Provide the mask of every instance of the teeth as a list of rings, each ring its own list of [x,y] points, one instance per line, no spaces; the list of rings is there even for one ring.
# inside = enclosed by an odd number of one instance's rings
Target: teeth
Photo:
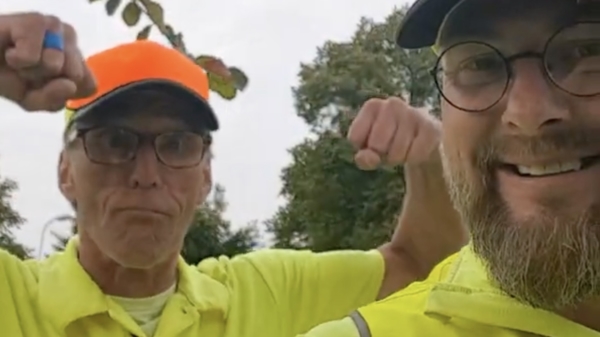
[[[581,161],[577,160],[578,161],[563,162],[546,165],[528,166],[524,166],[518,165],[517,168],[519,173],[524,175],[539,176],[549,175],[567,172],[572,171],[576,171],[581,169],[582,165]]]

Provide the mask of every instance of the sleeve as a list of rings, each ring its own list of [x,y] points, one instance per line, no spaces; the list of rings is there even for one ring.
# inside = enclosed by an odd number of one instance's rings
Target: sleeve
[[[333,321],[319,325],[305,334],[299,335],[296,337],[363,337],[358,330],[352,319],[348,317],[341,320]]]
[[[384,277],[384,259],[379,251],[338,251],[322,253],[314,253],[307,251],[268,250],[246,255],[265,281],[273,298],[285,330],[289,336],[295,336],[323,323],[343,318],[359,307],[375,301]]]
[[[24,265],[22,261],[17,258],[3,249],[0,249],[0,311],[2,316],[2,320],[6,322],[19,322],[22,311],[24,308],[28,309],[30,295],[26,288],[27,283],[23,276]],[[3,336],[21,335],[20,331],[14,331],[15,325],[9,323],[9,331],[1,334]]]

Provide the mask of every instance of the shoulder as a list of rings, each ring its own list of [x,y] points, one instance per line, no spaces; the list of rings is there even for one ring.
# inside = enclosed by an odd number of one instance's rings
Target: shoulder
[[[390,309],[404,311],[411,311],[415,308],[420,308],[424,306],[430,292],[436,284],[450,277],[460,253],[456,253],[448,257],[433,268],[427,278],[421,281],[415,282],[406,287],[383,299],[366,306],[360,309],[362,311],[367,311],[380,309],[385,310]]]
[[[5,275],[9,280],[23,277],[29,274],[29,275],[33,276],[37,275],[40,265],[40,261],[31,259],[27,260],[22,260],[6,251],[0,248],[0,269]]]
[[[0,250],[0,288],[3,292],[8,291],[13,295],[8,297],[9,298],[17,299],[20,301],[27,299],[34,293],[38,283],[38,277],[40,265],[42,262],[35,260],[22,260],[11,254],[3,250]]]
[[[350,316],[359,330],[367,330],[371,333],[363,336],[384,336],[401,332],[406,336],[416,336],[429,335],[428,330],[434,336],[444,322],[433,315],[426,315],[424,311],[432,291],[438,283],[451,276],[459,256],[458,253],[447,258],[436,266],[425,280],[416,282],[386,298],[360,308]]]

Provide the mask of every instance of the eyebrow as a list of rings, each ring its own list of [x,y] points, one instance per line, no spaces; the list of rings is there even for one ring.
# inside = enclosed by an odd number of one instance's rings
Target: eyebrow
[[[493,41],[498,40],[499,33],[499,29],[488,24],[479,24],[479,20],[471,20],[469,24],[466,25],[454,20],[442,30],[438,38],[437,45],[443,49],[457,43],[467,41]]]

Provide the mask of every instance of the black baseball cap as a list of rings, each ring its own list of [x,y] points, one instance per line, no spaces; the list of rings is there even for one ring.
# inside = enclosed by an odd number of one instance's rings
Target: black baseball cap
[[[433,46],[436,42],[440,28],[446,17],[454,7],[458,5],[461,0],[417,0],[410,8],[404,18],[398,31],[396,40],[398,45],[403,48],[410,49],[415,49]]]

